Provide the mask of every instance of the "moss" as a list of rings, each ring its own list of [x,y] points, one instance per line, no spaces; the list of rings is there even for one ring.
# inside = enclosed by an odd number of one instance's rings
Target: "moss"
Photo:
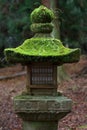
[[[53,19],[54,17],[54,13],[49,9],[42,5],[43,6],[39,6],[41,7],[35,9],[31,14],[31,19],[32,23],[50,23]]]
[[[31,26],[31,30],[36,33],[51,33],[53,28],[53,25],[50,23],[40,23],[38,24],[32,24]]]
[[[34,61],[32,62],[47,62],[47,61],[55,63],[57,62],[59,65],[59,63],[61,64],[66,63],[75,62],[79,60],[80,50],[78,49],[72,49],[66,48],[62,45],[61,41],[53,38],[33,38],[25,40],[25,42],[20,46],[14,49],[13,48],[7,49],[5,49],[5,54],[7,58],[8,61],[11,62],[20,62],[25,63]]]
[[[45,37],[43,38],[44,35],[43,34],[41,38],[39,37],[36,38],[36,37],[29,39],[25,40],[25,42],[20,46],[16,48],[5,49],[5,53],[6,57],[9,62],[15,62],[24,63],[26,64],[32,62],[50,62],[54,63],[58,65],[65,63],[69,63],[78,61],[80,56],[80,50],[78,49],[73,49],[65,48],[62,44],[60,40],[52,38],[47,38]],[[31,20],[33,23],[31,27],[33,31],[37,32],[41,34],[42,32],[42,34],[51,32],[52,28],[53,27],[51,23],[50,23],[54,17],[54,15],[52,11],[43,6],[39,6],[41,7],[35,9],[31,14]]]
[[[51,100],[54,99],[52,100],[57,99],[59,101],[64,101],[68,100],[67,97],[61,96],[63,95],[50,96],[42,95],[44,96],[37,95],[39,96],[26,95],[28,94],[22,95],[23,94],[19,95],[15,97],[14,96],[14,100],[17,100],[26,99],[24,100],[28,99],[32,100],[32,101],[36,99],[37,100]],[[70,98],[69,100],[71,101]]]
[[[78,127],[78,128],[82,129],[86,129],[87,127],[87,125],[83,125]]]

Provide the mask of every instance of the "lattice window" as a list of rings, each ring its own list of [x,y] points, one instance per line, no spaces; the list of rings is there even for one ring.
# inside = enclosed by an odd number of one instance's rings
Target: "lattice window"
[[[31,71],[31,84],[34,85],[52,85],[53,83],[53,75],[54,71],[53,73],[54,69],[53,71],[53,66],[48,66],[44,65],[46,66],[42,65],[44,66],[40,65],[42,66],[32,66]]]

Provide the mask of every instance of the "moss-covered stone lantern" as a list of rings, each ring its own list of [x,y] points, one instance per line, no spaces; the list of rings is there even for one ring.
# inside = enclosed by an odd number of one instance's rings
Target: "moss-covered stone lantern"
[[[44,6],[40,6],[40,7],[35,9],[31,14],[31,20],[32,22],[31,29],[34,33],[35,31],[35,36],[32,38],[25,40],[23,44],[16,48],[5,49],[5,51],[6,59],[10,62],[16,63],[17,62],[25,64],[27,67],[27,82],[26,86],[27,90],[27,94],[23,95],[20,95],[14,98],[14,105],[16,113],[23,119],[24,124],[23,128],[25,129],[23,130],[57,130],[57,122],[68,113],[71,111],[71,107],[72,101],[69,99],[63,96],[58,96],[57,91],[57,66],[61,65],[65,63],[71,63],[76,62],[79,60],[80,54],[80,50],[78,49],[70,49],[63,46],[60,40],[51,37],[50,33],[52,32],[53,26],[51,22],[55,16],[53,12],[45,7]]]

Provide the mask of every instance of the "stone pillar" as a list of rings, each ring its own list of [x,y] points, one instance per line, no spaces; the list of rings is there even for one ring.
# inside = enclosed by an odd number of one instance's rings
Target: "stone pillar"
[[[23,130],[57,130],[58,124],[57,122],[35,122],[37,121],[33,122],[33,121],[28,122],[24,121],[23,124]]]

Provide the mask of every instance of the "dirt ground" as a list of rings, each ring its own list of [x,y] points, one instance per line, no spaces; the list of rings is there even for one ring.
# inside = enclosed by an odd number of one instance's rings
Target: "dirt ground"
[[[67,64],[64,66],[66,71],[70,77],[71,77],[69,81],[63,81],[59,86],[58,90],[62,91],[63,95],[64,95],[68,97],[73,100],[72,112],[69,114],[59,122],[59,130],[87,130],[87,56],[82,56],[79,63],[69,64]],[[25,91],[26,78],[25,74],[24,76],[17,77],[12,79],[4,80],[0,80],[0,130],[22,130],[22,122],[20,118],[15,114],[13,106],[13,99],[16,95],[20,94],[24,89]],[[0,76],[5,76],[12,75],[19,72],[23,71],[22,68],[23,67],[19,64],[17,64],[17,65],[0,69]]]

